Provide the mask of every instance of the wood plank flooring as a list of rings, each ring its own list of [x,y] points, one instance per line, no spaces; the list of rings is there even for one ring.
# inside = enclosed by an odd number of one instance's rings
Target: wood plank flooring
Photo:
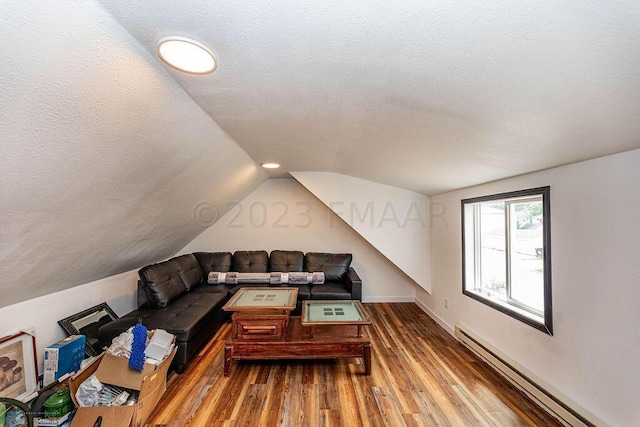
[[[254,362],[250,361],[234,361],[231,377],[223,377],[223,356],[224,344],[230,333],[230,323],[225,324],[182,375],[172,375],[168,389],[148,422],[148,426],[356,426],[557,426],[561,425],[460,344],[413,303],[364,304],[374,323],[367,327],[372,342],[372,375],[363,375],[362,359]]]

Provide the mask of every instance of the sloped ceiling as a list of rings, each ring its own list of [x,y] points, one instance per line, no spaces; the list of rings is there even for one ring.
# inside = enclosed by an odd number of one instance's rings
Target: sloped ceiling
[[[192,1],[64,0],[53,2],[28,0],[0,3],[0,222],[0,307],[132,269],[174,254],[262,181],[294,170],[335,172],[427,194],[431,194],[640,147],[640,5],[636,2],[583,0],[553,1],[347,1],[285,0]],[[207,44],[218,56],[219,70],[208,76],[183,75],[161,64],[155,54],[156,42],[165,35],[189,36]],[[281,171],[267,176],[255,163],[269,160],[283,163]]]
[[[334,173],[318,172],[292,172],[293,177],[368,242],[416,283],[428,292],[431,293],[430,240],[430,202],[428,197],[423,194]]]
[[[152,53],[159,38],[170,34],[188,36],[205,43],[218,55],[219,69],[203,79],[169,71],[201,107],[258,162],[273,160],[283,163],[283,171],[319,171],[336,172],[428,194],[432,194],[640,147],[640,2],[600,0],[536,1],[423,1],[316,0],[158,1],[101,0],[103,5]]]
[[[0,307],[123,272],[171,256],[198,235],[231,205],[227,202],[241,199],[267,178],[257,165],[174,81],[154,58],[97,3],[86,1],[41,2],[35,1],[0,2],[0,132],[1,144],[0,167]]]

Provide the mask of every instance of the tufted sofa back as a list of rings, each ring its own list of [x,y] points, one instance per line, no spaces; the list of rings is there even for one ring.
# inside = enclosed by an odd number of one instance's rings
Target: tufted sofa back
[[[303,264],[304,256],[302,251],[289,251],[275,250],[271,252],[269,259],[269,272],[303,272]]]
[[[151,306],[159,308],[164,307],[184,293],[188,292],[192,287],[201,283],[203,279],[203,273],[199,263],[193,254],[189,254],[176,257],[160,263],[147,266],[139,270],[140,284],[144,290],[147,296]]]
[[[229,252],[197,252],[193,254],[202,268],[203,276],[206,280],[210,272],[227,272],[231,271],[232,254]]]
[[[315,272],[324,272],[326,280],[330,281],[339,280],[343,280],[347,274],[352,260],[352,254],[315,253],[314,252],[305,254],[304,259],[304,271]]]
[[[235,251],[232,257],[231,271],[245,273],[263,273],[268,272],[268,253],[263,250],[261,251]]]
[[[168,306],[171,302],[190,290],[194,287],[206,282],[210,272],[229,272],[252,273],[281,272],[324,272],[326,281],[343,281],[348,273],[352,258],[351,254],[316,253],[312,252],[305,254],[300,251],[293,251],[273,250],[270,255],[264,250],[254,251],[218,252],[200,252],[178,256],[163,262],[146,266],[139,270],[139,276],[138,307],[150,306],[160,308]]]

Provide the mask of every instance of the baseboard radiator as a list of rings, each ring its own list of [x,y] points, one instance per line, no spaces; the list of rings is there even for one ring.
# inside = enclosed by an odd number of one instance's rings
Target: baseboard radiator
[[[536,376],[505,356],[490,345],[462,326],[458,325],[455,329],[455,337],[475,354],[490,365],[515,386],[526,394],[539,405],[563,424],[569,426],[606,426],[606,424]]]

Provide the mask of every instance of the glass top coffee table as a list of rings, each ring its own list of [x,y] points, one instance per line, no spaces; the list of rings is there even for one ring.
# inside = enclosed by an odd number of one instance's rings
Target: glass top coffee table
[[[233,312],[232,319],[232,340],[261,340],[265,339],[278,340],[287,337],[290,312],[296,308],[298,288],[290,287],[273,288],[269,287],[245,287],[239,289],[231,299],[223,306],[223,310]]]
[[[362,326],[372,324],[370,319],[359,300],[305,300],[302,304],[301,325],[311,328],[310,334],[313,338],[316,325],[357,325],[357,336],[362,337]]]
[[[239,289],[231,299],[223,306],[223,310],[236,312],[255,311],[273,310],[280,311],[290,311],[295,309],[297,300],[298,288],[292,287],[272,288],[274,287],[246,287]]]

